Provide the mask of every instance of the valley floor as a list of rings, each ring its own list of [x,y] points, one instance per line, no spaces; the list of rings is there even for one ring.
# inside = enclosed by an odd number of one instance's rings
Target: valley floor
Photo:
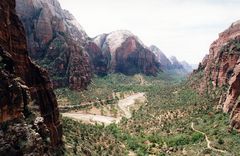
[[[72,112],[62,113],[63,117],[68,117],[79,121],[79,120],[84,122],[92,124],[97,123],[103,123],[104,125],[108,125],[114,123],[119,123],[123,117],[127,118],[129,119],[132,115],[130,108],[133,108],[136,100],[141,100],[142,103],[144,103],[145,99],[144,93],[136,93],[134,94],[129,96],[125,98],[118,101],[117,103],[118,111],[122,111],[122,115],[118,117],[113,117],[106,115],[100,115],[96,114],[96,111],[89,113],[83,113],[82,111],[78,112],[74,111]],[[112,105],[114,105],[113,103]]]
[[[62,107],[75,106],[68,110],[64,109],[62,113],[71,113],[71,116],[63,117],[63,121],[64,139],[66,147],[66,155],[141,155],[155,155],[162,156],[167,155],[180,156],[184,155],[189,156],[211,156],[232,155],[236,156],[240,155],[240,136],[235,130],[228,127],[229,123],[228,116],[216,108],[217,101],[208,97],[198,95],[195,91],[187,87],[185,81],[177,76],[170,74],[161,74],[157,77],[147,77],[138,75],[134,76],[127,76],[114,74],[101,78],[95,78],[92,85],[90,85],[88,90],[80,93],[71,91],[65,88],[56,90],[59,103]],[[110,118],[121,118],[120,123],[98,124],[90,124],[86,122],[77,121],[70,119],[74,116],[80,112],[83,119],[85,114],[92,115],[106,116]],[[132,99],[133,103],[137,104],[138,107],[130,108],[130,111],[124,111],[127,107],[121,108],[118,104],[126,99],[136,94],[134,93],[145,93],[146,103]],[[79,105],[82,107],[74,107]]]

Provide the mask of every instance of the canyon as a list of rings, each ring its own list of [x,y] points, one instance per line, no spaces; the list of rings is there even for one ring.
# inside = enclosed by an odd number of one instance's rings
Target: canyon
[[[215,155],[223,154],[228,155],[238,155],[240,146],[239,142],[240,122],[240,21],[233,22],[230,27],[221,33],[218,38],[210,45],[209,54],[204,57],[197,69],[192,72],[192,67],[185,61],[179,61],[175,56],[168,57],[156,45],[146,46],[138,36],[127,30],[118,30],[108,33],[104,33],[92,38],[88,36],[84,29],[70,12],[62,8],[58,0],[0,0],[0,61],[0,155],[113,155],[117,153],[121,155]]]

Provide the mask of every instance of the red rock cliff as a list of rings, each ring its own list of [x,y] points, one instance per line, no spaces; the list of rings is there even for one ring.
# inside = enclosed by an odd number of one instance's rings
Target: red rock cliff
[[[90,61],[91,67],[94,73],[100,76],[104,76],[107,75],[108,70],[107,69],[107,64],[108,66],[107,62],[108,62],[107,58],[102,52],[101,48],[98,47],[94,42],[90,41],[88,42],[87,43],[84,48],[86,52],[88,55],[88,57]]]
[[[54,83],[54,87],[69,87],[72,89],[78,90],[85,89],[91,80],[92,73],[90,64],[86,54],[83,51],[83,46],[85,41],[88,37],[83,29],[72,15],[67,11],[62,9],[58,1],[56,0],[16,0],[17,4],[17,13],[24,25],[26,32],[29,52],[32,59],[37,61],[40,65],[46,68],[49,72],[50,76]]]
[[[209,93],[213,91],[217,91],[221,93],[219,103],[222,107],[224,112],[227,112],[231,114],[231,125],[236,128],[240,130],[240,102],[239,98],[240,92],[240,22],[235,22],[226,30],[220,34],[218,39],[211,44],[209,55],[205,57],[203,61],[200,64],[198,70],[194,71],[194,75],[201,73],[203,77],[201,78],[202,82],[201,82],[199,87],[201,91],[207,90]]]
[[[93,41],[98,47],[101,51],[101,52],[104,58],[105,56],[106,73],[112,73],[117,72],[129,75],[131,75],[139,73],[156,76],[157,74],[160,70],[160,64],[155,55],[134,35],[131,32],[123,30],[119,30],[108,34],[104,34],[100,35],[93,39]]]
[[[22,25],[15,11],[15,0],[0,0],[0,19],[1,23],[0,28],[0,123],[20,118],[26,118],[28,113],[26,108],[30,105],[30,100],[33,101],[33,105],[39,107],[40,115],[44,118],[44,122],[48,129],[50,133],[50,137],[52,145],[56,147],[62,143],[62,129],[61,124],[59,120],[59,114],[58,107],[55,95],[53,91],[52,83],[50,81],[47,72],[38,66],[33,63],[28,56],[27,46],[26,42],[25,33]],[[0,140],[3,141],[2,137]]]

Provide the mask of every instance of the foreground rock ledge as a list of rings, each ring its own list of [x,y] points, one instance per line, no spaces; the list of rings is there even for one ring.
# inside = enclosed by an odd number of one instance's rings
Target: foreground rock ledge
[[[0,120],[1,130],[3,127],[4,123],[9,122],[16,119],[25,120],[29,114],[34,112],[29,112],[28,108],[31,103],[41,111],[37,112],[44,118],[44,123],[47,127],[50,133],[50,137],[52,146],[56,147],[62,144],[62,127],[59,118],[59,114],[58,107],[55,95],[52,88],[52,84],[49,79],[47,72],[38,66],[33,63],[28,56],[25,34],[22,24],[16,14],[15,9],[16,0],[0,0],[0,13],[1,17],[0,19],[1,23],[0,28]],[[3,136],[2,135],[1,140],[5,137],[4,140],[8,136]],[[23,123],[24,121],[20,122]]]

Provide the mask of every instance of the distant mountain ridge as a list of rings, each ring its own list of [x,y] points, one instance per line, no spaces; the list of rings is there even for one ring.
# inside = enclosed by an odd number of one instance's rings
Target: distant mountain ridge
[[[167,57],[157,46],[151,45],[149,48],[156,56],[161,65],[161,69],[162,67],[163,71],[174,70],[177,72],[180,71],[178,72],[185,73],[191,73],[193,69],[192,69],[191,65],[190,65],[185,61],[179,62],[175,56],[173,56],[169,58],[167,58]]]
[[[171,62],[161,50],[157,47],[153,45],[152,44],[149,48],[156,56],[161,65],[161,66],[164,70],[166,69],[170,69],[172,68],[172,64]]]
[[[47,69],[54,83],[54,87],[65,87],[67,86],[73,89],[78,90],[85,89],[91,81],[92,74],[94,73],[98,75],[105,75],[112,72],[120,72],[126,74],[142,73],[148,75],[157,75],[159,68],[158,62],[156,62],[155,55],[152,54],[136,36],[127,31],[118,31],[108,34],[105,43],[112,44],[107,47],[106,44],[102,48],[96,41],[96,39],[89,38],[85,31],[74,17],[67,11],[62,9],[58,1],[59,0],[17,0],[16,11],[24,25],[26,32],[29,52],[31,57]],[[122,43],[126,47],[120,47]],[[124,53],[124,57],[122,57],[121,53]],[[105,35],[100,35],[104,38]],[[138,46],[135,49],[134,46]]]
[[[111,73],[112,72],[118,72],[123,73],[128,75],[132,75],[138,73],[142,73],[148,75],[157,75],[160,69],[160,65],[155,56],[142,42],[140,39],[129,31],[125,30],[117,30],[119,31],[115,31],[108,34],[103,34],[96,37],[92,40],[101,50],[103,55],[108,59],[106,59],[107,63],[107,71]]]
[[[86,89],[90,83],[93,74],[102,76],[111,73],[122,73],[127,75],[131,75],[141,73],[147,75],[151,75],[156,76],[160,71],[164,71],[164,69],[181,68],[179,62],[175,60],[174,64],[162,53],[156,55],[155,51],[148,47],[135,35],[129,31],[125,30],[120,30],[105,34],[101,34],[94,38],[90,38],[79,23],[71,13],[61,8],[58,0],[16,0],[16,10],[24,26],[26,33],[30,57],[39,64],[47,69],[53,81],[55,87],[68,87],[75,90],[79,90]]]

